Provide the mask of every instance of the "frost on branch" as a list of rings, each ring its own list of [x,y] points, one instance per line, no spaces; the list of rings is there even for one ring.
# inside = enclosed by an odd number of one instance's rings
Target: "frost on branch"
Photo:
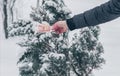
[[[60,20],[65,20],[69,18],[70,18],[70,14],[71,12],[64,3],[63,0],[42,0],[42,5],[36,8],[33,8],[32,6],[33,11],[31,12],[30,17],[33,19],[28,21],[26,20],[19,20],[16,22],[15,22],[8,28],[10,37],[19,36],[23,36],[23,41],[19,42],[18,45],[19,45],[23,48],[25,48],[25,51],[23,50],[20,51],[24,52],[21,56],[18,61],[18,67],[20,72],[20,76],[89,76],[91,75],[93,70],[102,67],[100,66],[104,63],[104,59],[100,56],[103,52],[103,48],[100,42],[99,41],[100,28],[98,26],[92,27],[87,27],[79,30],[72,36],[72,40],[70,42],[69,39],[69,31],[65,33],[59,35],[54,32],[40,33],[36,32],[36,28],[35,30],[34,27],[39,26],[40,22],[41,23],[47,22],[46,23],[51,25]]]
[[[8,36],[10,37],[15,36],[19,36],[22,35],[20,36],[28,34],[33,34],[35,32],[32,30],[33,24],[32,25],[31,21],[17,20],[19,21],[15,22],[10,26],[8,28],[9,35]]]
[[[71,49],[70,49],[71,51],[70,58],[73,60],[71,61],[73,69],[76,73],[77,74],[83,76],[85,76],[91,74],[91,73],[93,69],[100,68],[102,63],[104,63],[105,62],[103,58],[102,59],[101,55],[103,52],[104,51],[102,46],[100,42],[99,43],[97,36],[98,38],[99,30],[100,29],[97,25],[97,27],[89,27],[89,29],[87,28],[83,28],[85,29],[81,31],[77,34],[74,34],[74,36],[72,42]],[[80,45],[82,46],[79,46]]]
[[[43,22],[41,21],[49,21],[46,10],[41,6],[38,8],[34,8],[32,7],[33,10],[31,14],[30,15],[30,16],[33,20],[38,22],[41,23]]]

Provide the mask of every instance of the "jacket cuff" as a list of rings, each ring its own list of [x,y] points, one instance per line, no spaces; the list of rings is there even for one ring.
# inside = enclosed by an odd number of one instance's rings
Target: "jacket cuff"
[[[75,24],[73,20],[73,18],[69,18],[71,19],[67,19],[66,22],[68,27],[71,31],[75,29],[76,29]]]

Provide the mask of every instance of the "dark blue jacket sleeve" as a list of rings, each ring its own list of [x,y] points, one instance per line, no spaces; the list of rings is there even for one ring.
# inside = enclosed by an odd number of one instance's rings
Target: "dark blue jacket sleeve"
[[[67,24],[69,29],[72,30],[88,26],[93,26],[103,23],[110,21],[119,17],[120,15],[120,0],[111,0],[101,5],[96,7],[81,14],[75,15],[75,16],[71,18],[66,20]]]

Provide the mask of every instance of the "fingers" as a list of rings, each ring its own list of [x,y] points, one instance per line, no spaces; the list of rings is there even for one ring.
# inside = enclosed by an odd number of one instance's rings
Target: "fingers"
[[[63,32],[64,28],[57,24],[55,24],[52,26],[52,30],[56,32],[58,34],[60,34],[64,32],[64,30]]]
[[[49,32],[50,31],[50,27],[51,26],[47,25],[40,24],[38,27],[38,31],[44,33],[45,32]]]
[[[67,26],[65,22],[66,21],[59,21],[57,22],[51,26],[48,25],[50,24],[40,24],[38,28],[39,30],[39,32],[46,33],[44,32],[49,32],[53,31],[57,33],[58,34],[59,34],[63,33],[67,31]]]

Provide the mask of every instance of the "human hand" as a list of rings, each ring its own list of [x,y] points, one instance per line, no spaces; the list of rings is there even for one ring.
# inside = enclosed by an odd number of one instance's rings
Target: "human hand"
[[[47,24],[38,24],[40,25],[36,28],[39,29],[37,31],[41,33],[50,32],[51,28],[51,26]]]
[[[52,25],[51,29],[54,31],[58,34],[60,34],[65,32],[69,29],[68,28],[66,21],[60,21],[56,22],[56,23]]]

